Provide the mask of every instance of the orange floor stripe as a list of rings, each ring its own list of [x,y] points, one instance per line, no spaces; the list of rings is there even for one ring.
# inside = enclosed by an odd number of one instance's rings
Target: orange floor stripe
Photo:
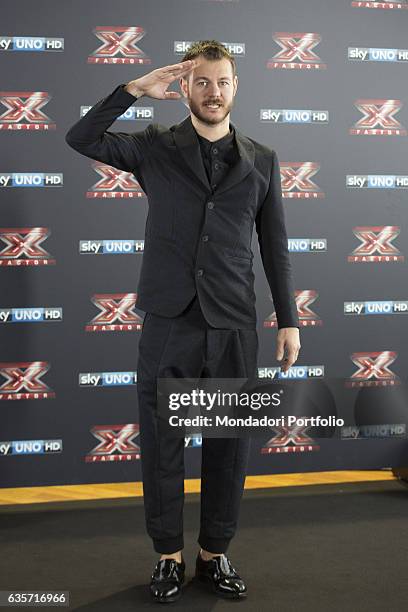
[[[75,485],[47,486],[16,488],[6,488],[0,489],[0,505],[24,504],[53,502],[140,497],[144,494],[141,482],[92,484]],[[396,479],[389,469],[374,471],[333,471],[267,475],[246,476],[245,489],[250,489],[316,485],[317,484],[328,484],[394,480]],[[200,493],[200,479],[185,479],[185,493]]]

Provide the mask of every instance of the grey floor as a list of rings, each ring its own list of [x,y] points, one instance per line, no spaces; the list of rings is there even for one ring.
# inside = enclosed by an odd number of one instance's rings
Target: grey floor
[[[401,611],[408,608],[408,582],[406,578],[408,554],[408,489],[395,482],[297,487],[246,492],[241,507],[239,530],[228,551],[231,561],[247,583],[249,594],[245,601],[226,601],[218,598],[204,587],[191,582],[198,545],[199,494],[186,497],[184,518],[185,533],[186,584],[181,601],[165,606],[151,602],[147,586],[150,574],[158,557],[144,531],[144,515],[141,499],[45,505],[17,508],[0,506],[0,590],[58,589],[70,591],[70,607],[61,609],[99,611],[133,611],[141,609],[226,610],[238,605],[240,610],[290,612],[326,612]]]

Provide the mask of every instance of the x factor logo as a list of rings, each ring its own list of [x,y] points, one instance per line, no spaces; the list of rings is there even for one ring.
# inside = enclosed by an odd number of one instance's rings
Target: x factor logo
[[[0,102],[7,108],[0,116],[0,130],[45,130],[56,129],[56,124],[40,109],[48,103],[51,98],[47,92],[27,92],[0,91]]]
[[[135,44],[144,37],[145,31],[142,27],[136,26],[123,27],[119,26],[96,26],[93,31],[96,36],[104,43],[94,51],[88,58],[88,63],[98,64],[151,64],[151,59]]]
[[[133,441],[139,434],[139,424],[127,424],[123,425],[96,425],[89,431],[101,442],[85,456],[85,462],[101,462],[126,461],[140,459],[140,447]]]
[[[394,115],[401,109],[403,104],[400,100],[366,99],[360,99],[355,102],[356,108],[364,115],[354,125],[349,131],[350,134],[357,135],[407,135],[405,128],[395,119]]]
[[[91,298],[94,305],[102,311],[92,319],[89,324],[85,327],[86,331],[128,331],[141,330],[143,325],[143,319],[133,310],[135,306],[137,298],[137,293],[119,293],[117,294],[96,294]]]
[[[395,360],[398,354],[394,351],[383,351],[381,352],[358,352],[351,355],[351,359],[358,369],[354,372],[350,378],[345,384],[348,387],[380,386],[395,385],[400,383],[399,379],[397,375],[388,368]]]
[[[325,194],[317,184],[310,179],[320,170],[320,164],[313,162],[280,162],[280,166],[282,193],[283,198],[311,199],[318,198],[324,198]]]
[[[267,61],[267,68],[274,69],[274,68],[289,69],[324,69],[328,66],[321,62],[320,58],[313,50],[321,41],[321,37],[316,33],[300,33],[278,32],[273,35],[273,39],[282,49]]]
[[[400,262],[404,261],[404,257],[399,250],[392,242],[400,234],[400,228],[397,226],[364,226],[353,228],[353,232],[360,241],[360,243],[348,257],[348,262]]]
[[[93,168],[102,178],[94,184],[86,194],[86,198],[139,198],[145,195],[139,184],[132,173],[116,169],[111,166],[96,162],[92,164]]]
[[[50,234],[49,228],[36,227],[34,228],[0,228],[0,238],[6,245],[0,252],[0,266],[34,266],[55,264],[56,260],[51,258],[49,253],[40,245]]]
[[[294,426],[276,426],[272,428],[277,432],[265,445],[261,450],[261,454],[281,453],[279,454],[317,451],[321,447],[313,442],[315,441],[305,432],[311,427],[307,426],[292,425]]]
[[[370,0],[352,0],[351,5],[353,7],[362,8],[385,9],[407,9],[408,7],[407,0],[399,0],[395,2],[391,0],[376,1]]]
[[[310,307],[311,304],[317,299],[318,295],[317,291],[309,289],[310,290],[295,290],[295,298],[299,320],[299,326],[322,326],[322,321]],[[277,327],[278,325],[276,311],[275,311],[264,320],[264,327],[267,328]],[[273,302],[273,298],[271,294],[270,298]]]
[[[36,362],[20,362],[0,363],[0,375],[6,379],[4,383],[0,386],[0,399],[7,400],[32,399],[50,399],[55,397],[55,393],[40,378],[51,368],[47,362],[38,361]]]

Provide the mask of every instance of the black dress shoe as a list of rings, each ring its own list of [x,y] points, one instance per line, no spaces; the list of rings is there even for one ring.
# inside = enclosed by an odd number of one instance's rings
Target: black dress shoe
[[[171,558],[163,559],[158,561],[151,576],[150,589],[151,594],[155,601],[162,603],[169,603],[178,600],[182,594],[181,590],[185,575],[185,563],[183,557],[181,563]]]
[[[219,595],[228,598],[243,598],[247,596],[247,589],[245,584],[233,567],[228,557],[224,554],[214,557],[208,561],[203,560],[199,551],[196,562],[196,568],[195,577],[199,580],[211,584],[213,591]]]

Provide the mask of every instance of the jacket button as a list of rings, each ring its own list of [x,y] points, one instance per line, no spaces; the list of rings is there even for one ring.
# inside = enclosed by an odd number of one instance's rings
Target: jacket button
[[[201,277],[202,275],[203,277],[204,270],[202,269],[198,269],[197,274],[197,276]]]
[[[213,209],[214,207],[214,202],[210,201],[207,203],[207,207],[210,209]]]
[[[203,235],[202,237],[202,241],[205,242],[207,242],[209,238],[209,236],[207,235]]]

